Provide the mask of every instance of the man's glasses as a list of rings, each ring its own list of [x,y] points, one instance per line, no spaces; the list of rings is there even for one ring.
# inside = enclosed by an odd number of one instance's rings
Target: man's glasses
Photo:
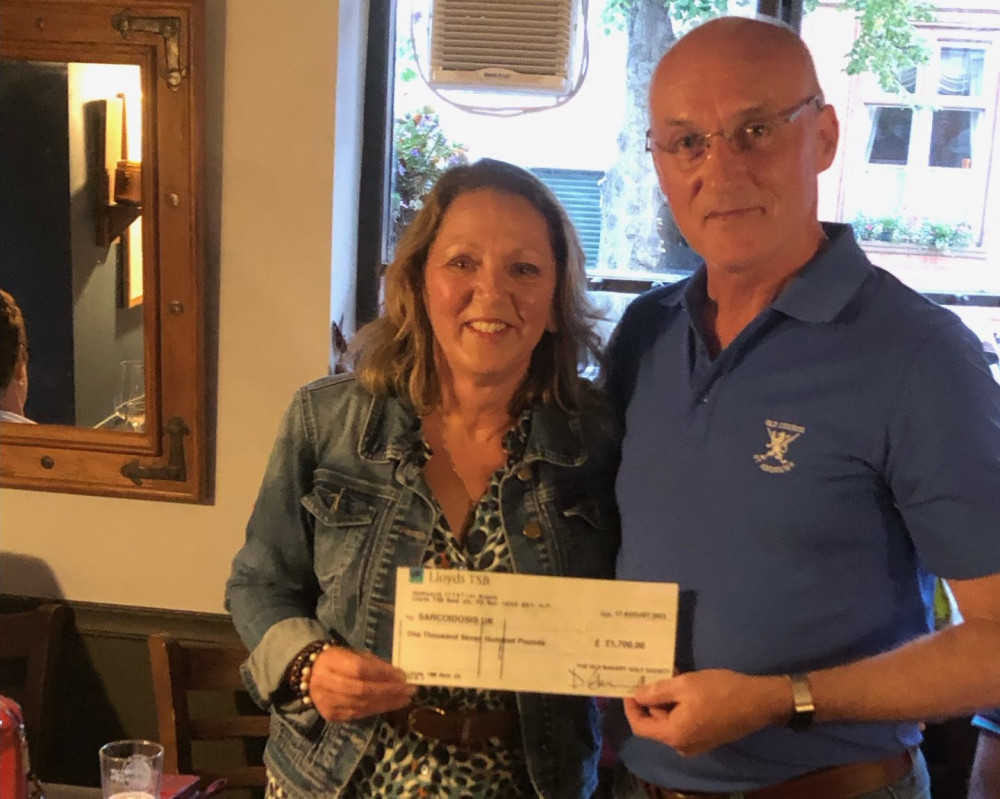
[[[766,152],[776,144],[778,131],[785,125],[794,122],[809,107],[814,104],[819,109],[823,108],[822,94],[814,94],[791,107],[764,116],[743,121],[729,131],[723,129],[710,133],[703,133],[685,126],[679,126],[664,140],[653,139],[651,130],[646,133],[646,151],[659,155],[666,154],[674,158],[678,165],[685,168],[693,167],[702,161],[710,148],[712,138],[720,136],[728,141],[740,153]]]

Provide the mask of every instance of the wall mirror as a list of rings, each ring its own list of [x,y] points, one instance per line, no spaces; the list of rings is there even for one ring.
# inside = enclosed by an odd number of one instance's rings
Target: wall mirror
[[[0,9],[0,284],[21,307],[27,330],[27,401],[22,415],[37,424],[0,421],[0,478],[3,486],[141,498],[203,502],[207,497],[206,409],[200,140],[204,23],[202,0],[128,0],[128,4],[94,0],[3,0]]]

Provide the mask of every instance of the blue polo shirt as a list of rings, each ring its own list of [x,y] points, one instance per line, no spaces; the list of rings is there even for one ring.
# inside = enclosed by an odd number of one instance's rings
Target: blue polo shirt
[[[1000,571],[1000,388],[988,371],[977,339],[954,314],[928,301],[867,260],[847,226],[827,225],[830,243],[714,361],[705,346],[700,319],[706,296],[704,267],[683,283],[648,292],[629,307],[612,342],[608,387],[623,413],[626,430],[617,487],[622,523],[622,543],[616,572],[620,579],[678,582],[682,591],[676,662],[681,670],[724,668],[751,674],[776,674],[828,667],[888,650],[928,631],[920,587],[921,565],[946,578],[972,578]],[[822,723],[803,733],[772,726],[700,757],[682,758],[667,745],[631,736],[619,746],[628,769],[654,783],[684,791],[739,791],[772,784],[824,766],[883,757],[920,742],[915,723]]]

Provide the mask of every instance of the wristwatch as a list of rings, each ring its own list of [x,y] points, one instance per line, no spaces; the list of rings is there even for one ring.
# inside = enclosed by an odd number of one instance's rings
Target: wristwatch
[[[807,674],[803,673],[787,675],[791,683],[794,707],[793,712],[788,721],[788,726],[795,731],[802,731],[808,729],[812,725],[815,711],[815,707]]]

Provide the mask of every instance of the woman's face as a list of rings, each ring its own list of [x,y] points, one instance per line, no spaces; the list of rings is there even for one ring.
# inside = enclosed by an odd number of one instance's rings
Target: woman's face
[[[445,369],[441,380],[470,381],[477,386],[510,384],[513,391],[527,373],[533,351],[547,328],[554,331],[554,299],[557,281],[557,267],[545,218],[523,197],[484,188],[465,192],[450,204],[428,253],[425,269],[425,301],[435,341],[439,364]]]

